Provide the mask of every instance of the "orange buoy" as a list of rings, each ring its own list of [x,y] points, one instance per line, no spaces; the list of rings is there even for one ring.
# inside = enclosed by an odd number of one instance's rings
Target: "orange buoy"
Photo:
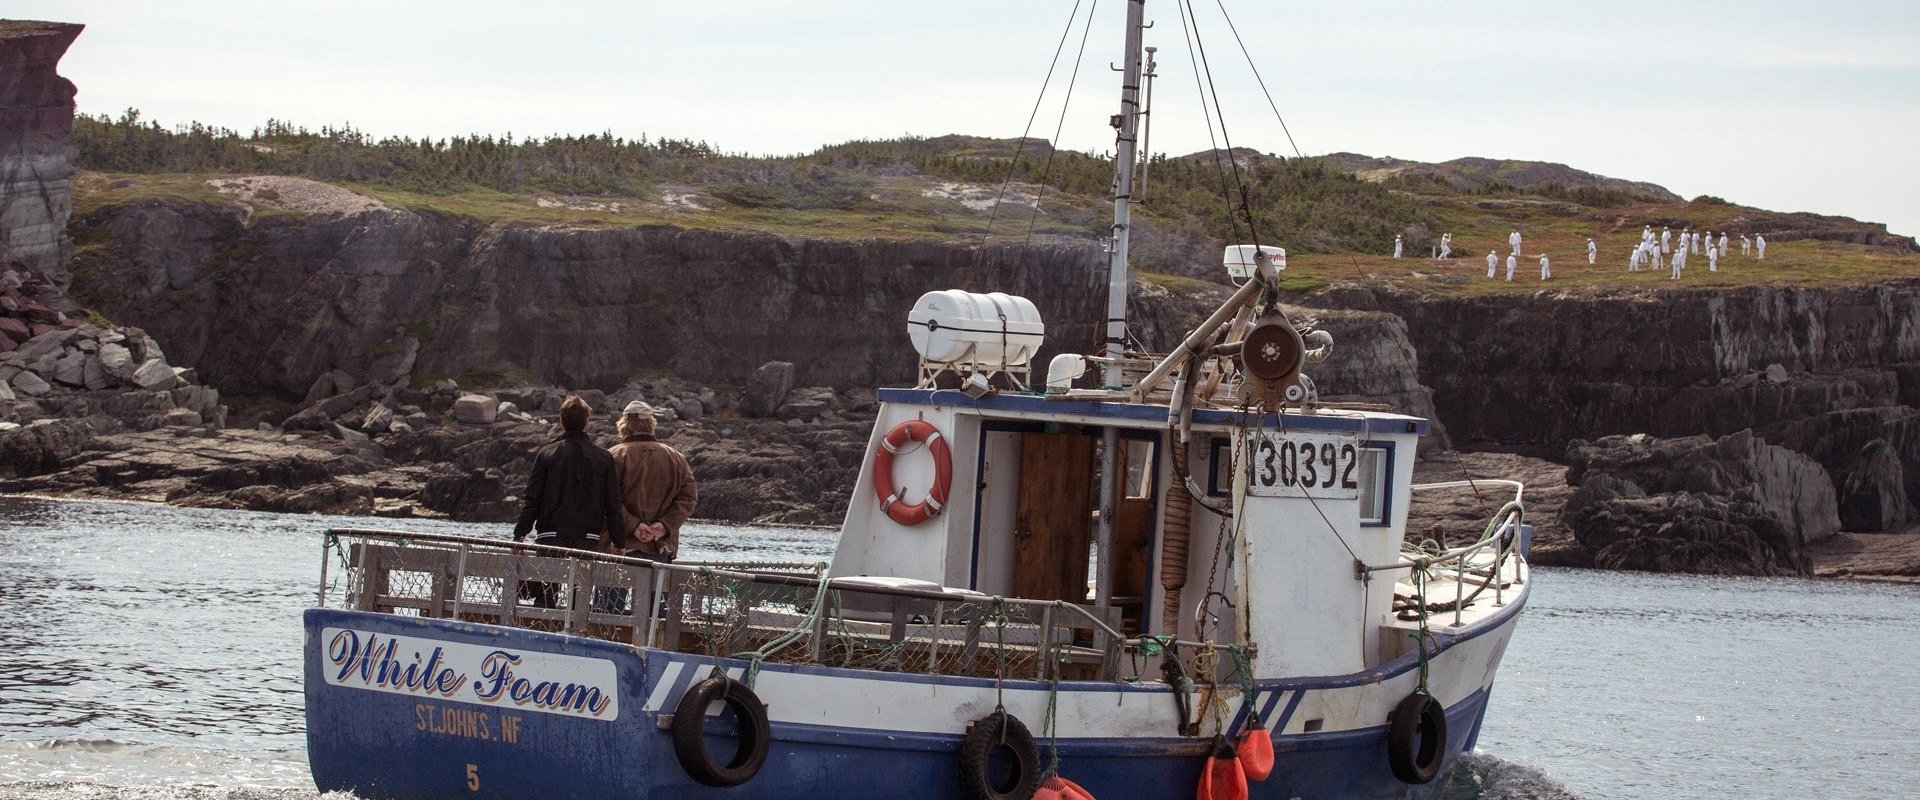
[[[1243,733],[1236,749],[1236,754],[1247,778],[1252,781],[1263,781],[1270,775],[1274,764],[1274,752],[1270,732],[1264,729],[1259,721],[1255,720],[1250,728]]]
[[[873,483],[883,511],[896,522],[909,526],[920,524],[939,514],[948,500],[952,479],[952,453],[945,439],[933,425],[919,418],[904,421],[890,429],[881,442],[874,458]],[[901,491],[895,487],[892,474],[894,459],[906,446],[915,441],[925,441],[934,462],[935,480],[922,501],[910,504],[902,502]]]
[[[1197,792],[1197,800],[1245,800],[1249,797],[1247,777],[1233,746],[1222,736],[1216,738],[1214,749],[1202,774]]]
[[[1042,800],[1042,798],[1057,798],[1061,800],[1095,800],[1090,792],[1072,781],[1055,774],[1046,779],[1034,796],[1035,800]],[[1044,794],[1049,792],[1053,794]]]

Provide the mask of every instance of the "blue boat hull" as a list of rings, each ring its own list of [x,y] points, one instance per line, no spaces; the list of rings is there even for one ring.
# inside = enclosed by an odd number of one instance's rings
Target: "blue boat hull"
[[[671,701],[648,709],[649,696],[673,698],[713,662],[591,639],[466,623],[314,608],[306,613],[306,684],[309,757],[317,789],[350,792],[364,798],[623,798],[838,798],[842,800],[962,797],[957,752],[961,735],[868,730],[776,720],[769,757],[759,774],[742,786],[720,789],[696,784],[678,764],[669,732],[660,726],[661,711],[672,712]],[[325,630],[348,627],[373,634],[611,661],[618,685],[618,716],[608,719],[533,712],[509,700],[490,706],[331,684]],[[1274,736],[1276,767],[1272,777],[1249,786],[1255,798],[1417,798],[1437,796],[1458,754],[1472,748],[1486,707],[1490,682],[1447,707],[1448,743],[1442,779],[1419,787],[1399,782],[1388,769],[1385,727]],[[1199,780],[1209,741],[1176,737],[1134,737],[1059,739],[1060,772],[1102,798],[1189,797]],[[1284,731],[1294,704],[1278,703],[1284,692],[1274,692],[1272,727]],[[1049,746],[1036,719],[1029,720],[1046,760]],[[677,660],[681,668],[663,678],[675,686],[661,687],[665,667]],[[1167,727],[1172,728],[1172,703],[1167,702]]]

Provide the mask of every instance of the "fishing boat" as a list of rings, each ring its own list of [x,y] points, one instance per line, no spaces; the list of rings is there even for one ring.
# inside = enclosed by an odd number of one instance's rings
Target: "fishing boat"
[[[659,563],[472,536],[347,529],[326,532],[319,602],[303,617],[308,755],[317,788],[371,798],[959,798],[1100,797],[1415,798],[1439,796],[1458,757],[1475,746],[1502,656],[1529,594],[1528,543],[1520,483],[1480,480],[1473,490],[1510,492],[1477,535],[1448,546],[1407,536],[1408,511],[1415,493],[1459,491],[1459,484],[1413,484],[1415,454],[1429,422],[1403,413],[1322,402],[1309,373],[1337,354],[1332,337],[1278,301],[1286,250],[1271,244],[1225,244],[1222,265],[1237,288],[1217,310],[1162,354],[1125,344],[1129,215],[1138,157],[1144,2],[1127,5],[1123,88],[1117,127],[1106,344],[1090,354],[1058,354],[1034,375],[1046,327],[1031,301],[1002,294],[931,291],[907,312],[906,332],[920,358],[917,385],[886,389],[830,563]],[[554,586],[555,608],[534,605],[528,582]]]

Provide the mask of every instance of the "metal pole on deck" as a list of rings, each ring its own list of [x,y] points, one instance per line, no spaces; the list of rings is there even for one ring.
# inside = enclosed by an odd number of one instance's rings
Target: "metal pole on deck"
[[[1114,163],[1114,218],[1112,232],[1113,245],[1109,251],[1109,284],[1105,344],[1106,356],[1116,359],[1125,354],[1126,304],[1130,280],[1128,260],[1130,215],[1136,161],[1140,105],[1141,59],[1145,0],[1128,0],[1121,107],[1112,124],[1118,130]],[[1096,532],[1096,576],[1095,607],[1111,607],[1114,528],[1120,482],[1118,474],[1120,440],[1117,428],[1110,425],[1104,428],[1099,499],[1099,517]],[[1110,390],[1123,389],[1123,367],[1110,361],[1103,372],[1103,387]]]

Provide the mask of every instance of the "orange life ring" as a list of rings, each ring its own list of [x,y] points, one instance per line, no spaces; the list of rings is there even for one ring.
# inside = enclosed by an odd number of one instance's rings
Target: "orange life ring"
[[[903,525],[918,525],[941,513],[948,499],[952,478],[951,451],[945,439],[933,425],[919,418],[902,422],[889,430],[875,453],[874,474],[874,487],[882,509],[893,520]],[[935,479],[924,500],[910,504],[903,502],[900,490],[895,487],[892,474],[894,458],[911,443],[917,441],[925,442],[934,461]]]

